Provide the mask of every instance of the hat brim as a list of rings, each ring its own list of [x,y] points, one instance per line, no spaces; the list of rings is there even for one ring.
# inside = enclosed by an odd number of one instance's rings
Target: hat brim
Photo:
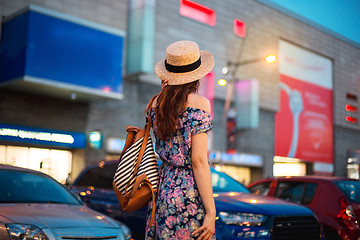
[[[211,53],[206,51],[200,51],[201,63],[201,65],[196,69],[192,71],[188,72],[180,73],[176,73],[170,72],[166,69],[165,64],[165,59],[162,60],[158,62],[155,66],[155,72],[160,79],[163,80],[167,80],[169,86],[170,85],[180,85],[192,82],[200,79],[209,73],[213,69],[214,65],[214,59]]]

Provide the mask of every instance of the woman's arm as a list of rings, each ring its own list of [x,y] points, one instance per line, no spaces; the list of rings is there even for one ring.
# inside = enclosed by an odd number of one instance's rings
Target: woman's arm
[[[196,236],[200,235],[198,239],[211,239],[211,238],[215,232],[215,222],[216,212],[214,200],[213,195],[211,179],[211,174],[209,165],[207,157],[207,133],[200,133],[192,136],[191,143],[192,151],[191,149],[192,164],[195,180],[206,212],[205,215],[203,225],[198,229],[193,232],[193,235]]]

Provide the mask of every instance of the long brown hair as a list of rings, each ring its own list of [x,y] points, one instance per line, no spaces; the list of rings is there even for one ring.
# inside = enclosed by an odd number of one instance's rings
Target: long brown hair
[[[177,128],[180,114],[185,111],[189,93],[197,93],[199,86],[199,79],[190,83],[185,84],[181,85],[168,85],[164,87],[161,91],[158,96],[156,105],[155,110],[155,117],[156,115],[155,123],[157,127],[157,134],[158,138],[165,141],[168,137],[176,133]]]

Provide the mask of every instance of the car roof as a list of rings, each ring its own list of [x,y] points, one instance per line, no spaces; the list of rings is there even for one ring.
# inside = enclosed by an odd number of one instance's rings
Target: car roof
[[[331,176],[310,175],[309,175],[307,176],[293,176],[275,177],[268,178],[255,182],[264,182],[273,180],[282,181],[290,181],[288,180],[295,181],[328,181],[332,182],[337,181],[342,181],[346,180],[355,181],[359,181],[358,179],[354,179],[345,177]]]
[[[40,174],[45,176],[49,176],[46,174],[42,173],[42,172],[30,169],[21,167],[13,166],[12,165],[0,164],[0,170],[5,170],[18,171],[31,173]]]

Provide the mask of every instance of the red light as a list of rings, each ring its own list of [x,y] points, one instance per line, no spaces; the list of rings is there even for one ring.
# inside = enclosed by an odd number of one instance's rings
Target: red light
[[[247,37],[246,36],[246,24],[242,21],[238,19],[234,19],[234,34],[243,38]]]
[[[198,21],[207,24],[211,26],[215,26],[216,24],[216,12],[212,9],[192,1],[188,0],[180,0],[180,6],[179,13],[184,16]]]
[[[337,216],[337,218],[338,218],[349,221],[356,221],[356,219],[354,211],[352,207],[346,198],[347,197],[343,197],[339,200],[340,202],[340,211]]]
[[[358,112],[358,108],[354,106],[347,104],[346,105],[346,111],[357,112]]]
[[[346,116],[346,121],[354,123],[357,123],[358,121],[358,119],[354,117],[348,116]]]

